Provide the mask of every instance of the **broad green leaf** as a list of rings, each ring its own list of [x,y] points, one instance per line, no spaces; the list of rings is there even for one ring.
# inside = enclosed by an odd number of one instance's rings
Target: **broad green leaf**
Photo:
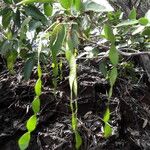
[[[147,18],[143,17],[138,20],[140,22],[138,23],[144,26],[146,26],[149,22],[149,20]]]
[[[107,0],[87,0],[85,1],[87,2],[83,3],[84,9],[84,11],[88,11],[101,12],[105,12],[114,11],[113,7],[109,4]]]
[[[2,24],[5,29],[10,25],[10,23],[12,16],[13,13],[11,9],[8,8],[6,13],[2,15]]]
[[[38,113],[39,113],[40,109],[40,100],[38,96],[36,97],[35,97],[32,103],[32,108],[35,114]]]
[[[119,58],[118,51],[116,49],[115,45],[112,45],[109,52],[109,58],[111,62],[114,66],[118,64]]]
[[[41,94],[42,83],[41,78],[39,78],[36,83],[35,86],[35,92],[37,96],[40,96]]]
[[[18,142],[20,150],[24,150],[27,149],[28,146],[30,141],[30,132],[26,132],[28,133],[23,134],[20,138]]]
[[[109,121],[110,117],[110,110],[108,106],[104,115],[103,120],[105,123]]]
[[[34,116],[31,116],[27,122],[26,126],[28,131],[31,132],[35,130],[37,123],[37,119],[36,115],[32,115]]]
[[[53,12],[53,5],[49,3],[45,3],[44,6],[44,14],[47,16],[51,16]]]
[[[136,14],[137,16],[136,11],[136,10],[137,9],[133,8],[130,13],[128,17],[130,20],[136,20]]]
[[[25,80],[29,80],[30,76],[31,76],[32,70],[34,66],[35,62],[33,58],[29,58],[29,60],[28,58],[24,66],[24,76]]]
[[[138,20],[127,20],[125,21],[124,21],[120,23],[115,27],[118,27],[125,26],[134,25],[138,23]]]
[[[110,80],[110,85],[113,86],[116,81],[118,75],[117,68],[115,66],[110,72],[109,78]]]
[[[60,3],[62,7],[66,9],[70,9],[72,2],[72,0],[59,0]]]
[[[111,43],[115,43],[115,37],[113,33],[112,28],[108,25],[104,25],[104,28],[105,38],[111,42]]]
[[[77,150],[79,149],[82,143],[82,139],[79,133],[78,132],[77,130],[75,133],[76,145],[75,146]]]
[[[111,126],[107,123],[105,123],[104,130],[104,137],[107,138],[111,136],[112,134],[112,130]]]
[[[72,113],[72,127],[73,131],[76,131],[77,127],[77,119],[75,113]]]

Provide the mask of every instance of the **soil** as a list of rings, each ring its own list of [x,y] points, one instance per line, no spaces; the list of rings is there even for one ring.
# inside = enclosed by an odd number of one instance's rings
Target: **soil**
[[[85,61],[84,63],[78,64],[78,108],[79,106],[78,115],[78,124],[79,132],[82,138],[83,143],[80,149],[83,150],[150,150],[150,85],[143,74],[141,77],[141,72],[136,73],[138,80],[133,82],[133,80],[128,76],[123,76],[119,77],[114,88],[113,96],[110,103],[111,117],[110,122],[109,122],[113,129],[113,133],[111,137],[105,139],[103,135],[103,123],[102,119],[108,103],[106,94],[109,89],[109,84],[97,67],[91,63]],[[41,111],[40,111],[38,124],[36,129],[32,134],[31,141],[28,150],[74,150],[74,136],[71,127],[71,113],[69,105],[69,100],[70,94],[69,90],[68,77],[69,69],[64,65],[65,70],[63,73],[63,79],[59,81],[55,97],[52,84],[52,75],[51,71],[44,72],[42,77],[43,85],[41,100]],[[36,69],[34,69],[29,81],[23,81],[22,70],[23,66],[21,62],[18,62],[15,67],[15,74],[11,75],[1,63],[0,76],[0,150],[18,150],[18,146],[17,142],[19,138],[26,130],[25,125],[27,120],[33,113],[31,107],[31,103],[34,97],[34,86],[37,78],[36,73]],[[49,70],[51,70],[49,66]]]

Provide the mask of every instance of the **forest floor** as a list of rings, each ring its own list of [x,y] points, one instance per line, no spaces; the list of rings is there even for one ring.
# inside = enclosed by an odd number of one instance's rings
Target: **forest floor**
[[[113,129],[113,133],[111,137],[106,140],[103,136],[103,123],[102,119],[107,105],[107,98],[106,93],[109,89],[109,85],[108,82],[96,66],[89,62],[78,64],[78,103],[79,107],[78,114],[78,126],[80,134],[82,137],[83,142],[81,150],[150,150],[150,85],[143,74],[143,77],[140,72],[136,72],[137,82],[133,81],[133,79],[128,76],[119,77],[114,88],[113,96],[110,103],[111,116],[110,123]],[[70,93],[68,79],[69,68],[64,66],[65,70],[63,73],[63,79],[59,82],[55,97],[52,88],[52,75],[51,71],[46,71],[49,73],[43,73],[42,82],[43,80],[43,86],[41,98],[41,111],[40,111],[38,124],[36,129],[32,134],[32,138],[28,150],[74,150],[74,136],[72,132],[70,120],[71,118],[71,113],[69,105],[69,99]],[[26,121],[32,114],[31,103],[34,97],[34,87],[37,77],[35,68],[29,81],[24,81],[22,78],[22,63],[18,62],[15,67],[15,74],[11,75],[5,68],[1,69],[0,76],[0,150],[18,150],[17,142],[19,138],[26,131],[25,125]]]

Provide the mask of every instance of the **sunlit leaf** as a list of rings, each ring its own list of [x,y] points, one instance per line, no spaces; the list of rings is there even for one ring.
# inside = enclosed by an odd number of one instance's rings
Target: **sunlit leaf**
[[[105,123],[104,130],[104,137],[107,138],[111,136],[112,134],[112,130],[111,126],[107,123]]]
[[[41,94],[42,82],[40,78],[39,78],[36,83],[35,86],[35,92],[37,96],[40,96]]]
[[[24,150],[28,147],[30,140],[30,132],[26,132],[28,133],[23,134],[20,138],[18,142],[20,150]]]
[[[76,131],[75,133],[76,145],[75,146],[77,150],[79,149],[82,143],[82,139],[79,133]]]
[[[117,68],[115,66],[110,72],[109,79],[110,77],[110,85],[113,86],[116,81],[118,75]]]
[[[44,12],[46,16],[51,16],[53,11],[53,7],[52,4],[48,3],[45,3],[44,6]]]
[[[139,24],[140,24],[144,26],[146,26],[149,22],[149,20],[147,18],[143,17],[139,19]]]
[[[35,130],[37,123],[37,119],[36,115],[32,115],[34,116],[31,116],[27,122],[26,126],[29,132],[31,132]]]
[[[76,131],[77,127],[77,119],[75,114],[73,112],[72,117],[72,127],[73,131]]]
[[[17,4],[17,5],[26,4],[39,3],[46,3],[54,1],[52,0],[22,0],[22,1]]]
[[[74,0],[74,6],[77,11],[80,11],[81,10],[81,6],[82,4],[81,0]]]
[[[32,103],[32,108],[35,114],[38,113],[39,113],[40,109],[40,101],[39,97],[35,97]]]
[[[60,3],[62,7],[66,9],[70,9],[72,2],[72,0],[59,0]]]
[[[109,58],[111,62],[113,65],[117,65],[118,64],[119,58],[118,51],[116,49],[115,45],[112,45],[109,52]]]
[[[103,120],[105,123],[109,121],[110,117],[110,110],[108,106],[104,115]]]
[[[136,10],[137,9],[133,8],[130,13],[128,17],[130,20],[135,20],[136,18],[136,14],[137,16],[136,11]]]

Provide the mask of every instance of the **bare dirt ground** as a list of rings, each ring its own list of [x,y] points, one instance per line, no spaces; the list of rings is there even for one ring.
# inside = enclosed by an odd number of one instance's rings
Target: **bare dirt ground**
[[[139,82],[133,82],[129,76],[119,77],[114,88],[113,96],[110,103],[111,115],[110,123],[113,128],[113,134],[110,138],[106,139],[103,138],[103,123],[102,118],[107,105],[107,98],[106,93],[109,89],[109,84],[97,67],[96,67],[91,64],[82,63],[82,66],[79,62],[78,69],[78,102],[79,108],[78,113],[79,131],[82,137],[83,142],[81,150],[150,150],[150,85],[146,79],[146,77],[139,72],[136,73]],[[52,89],[52,77],[51,73],[44,73],[42,78],[43,84],[43,93],[41,97],[41,110],[38,123],[36,130],[32,134],[31,142],[28,150],[74,150],[74,136],[72,132],[70,120],[71,118],[71,113],[69,105],[69,92],[68,75],[69,69],[64,66],[65,70],[63,73],[63,80],[59,82],[55,98]],[[26,132],[25,124],[28,118],[32,115],[31,104],[34,97],[34,85],[36,81],[36,71],[34,70],[30,80],[27,82],[22,79],[22,63],[17,62],[15,69],[16,73],[12,75],[4,68],[1,65],[0,80],[0,150],[18,150],[17,141],[22,134]]]

